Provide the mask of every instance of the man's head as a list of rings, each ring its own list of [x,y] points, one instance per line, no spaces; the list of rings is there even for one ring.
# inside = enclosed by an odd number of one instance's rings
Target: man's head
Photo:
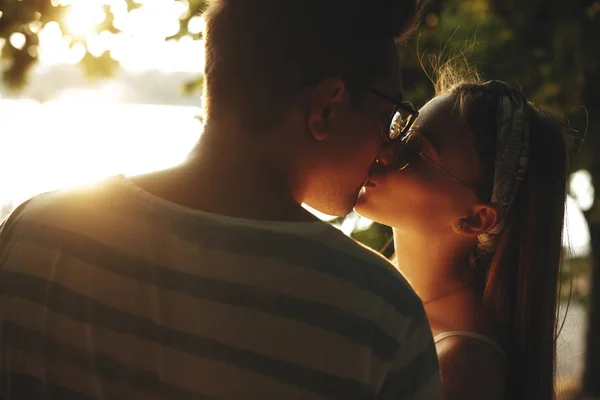
[[[273,146],[282,165],[294,181],[294,198],[326,213],[341,215],[350,211],[370,167],[380,150],[396,104],[373,94],[372,88],[398,101],[401,87],[398,59],[394,44],[411,30],[418,16],[420,0],[213,0],[204,16],[206,24],[206,60],[205,75],[206,115],[208,123],[228,121],[248,135],[253,135],[262,145]]]

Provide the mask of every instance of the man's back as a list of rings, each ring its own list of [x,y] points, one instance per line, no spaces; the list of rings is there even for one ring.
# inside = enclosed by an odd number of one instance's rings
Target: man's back
[[[440,392],[435,351],[422,306],[401,276],[385,261],[324,223],[276,223],[236,219],[187,209],[155,197],[120,177],[87,189],[55,192],[38,196],[12,214],[0,233],[0,367],[0,398],[10,399],[201,399],[205,398],[294,399],[343,398],[436,398]]]

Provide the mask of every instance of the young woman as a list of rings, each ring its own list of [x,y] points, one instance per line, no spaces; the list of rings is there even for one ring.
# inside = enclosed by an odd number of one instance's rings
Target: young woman
[[[554,398],[555,346],[558,285],[568,163],[562,124],[527,101],[520,92],[501,82],[492,81],[485,83],[461,83],[446,89],[422,108],[414,124],[384,151],[360,197],[356,209],[359,214],[394,228],[395,264],[411,283],[423,301],[435,339],[446,399],[506,399],[549,400]],[[392,123],[392,129],[401,129],[398,123]]]

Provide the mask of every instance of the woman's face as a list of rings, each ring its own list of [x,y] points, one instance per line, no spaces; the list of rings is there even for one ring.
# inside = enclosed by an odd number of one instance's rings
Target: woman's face
[[[473,137],[468,126],[460,121],[458,110],[454,110],[454,99],[447,94],[435,98],[429,102],[420,110],[420,114],[409,133],[421,135],[422,141],[421,155],[416,156],[405,169],[398,171],[385,167],[386,159],[393,157],[395,143],[385,149],[381,157],[382,162],[374,167],[369,181],[363,189],[358,199],[356,210],[359,214],[376,221],[403,230],[418,231],[422,233],[438,233],[445,229],[450,233],[453,227],[460,219],[469,215],[473,206],[477,204],[478,200],[472,189],[480,173],[479,162]]]

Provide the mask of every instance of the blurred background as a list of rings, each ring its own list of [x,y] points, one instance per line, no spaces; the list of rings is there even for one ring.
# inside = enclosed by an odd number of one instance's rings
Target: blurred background
[[[22,201],[40,192],[86,183],[114,174],[134,175],[170,167],[183,161],[202,131],[201,100],[203,61],[203,0],[0,0],[0,220]],[[424,70],[430,70],[429,58],[438,54],[463,54],[485,78],[501,79],[521,88],[530,100],[569,119],[585,144],[573,152],[565,234],[565,257],[562,275],[561,330],[558,343],[558,380],[562,399],[568,399],[582,372],[585,320],[589,290],[589,272],[596,262],[591,254],[600,255],[600,208],[594,189],[600,183],[600,157],[595,157],[600,145],[600,1],[514,0],[433,0],[428,3],[422,26],[400,50],[407,98],[420,107],[433,95],[433,86]],[[389,241],[391,230],[353,214],[341,219],[317,214],[351,236],[379,251]]]

